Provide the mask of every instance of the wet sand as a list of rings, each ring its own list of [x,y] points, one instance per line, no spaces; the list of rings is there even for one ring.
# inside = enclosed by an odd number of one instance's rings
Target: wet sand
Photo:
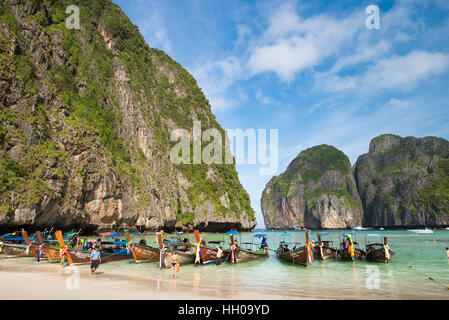
[[[4,300],[27,299],[48,299],[65,300],[90,299],[125,300],[130,299],[175,300],[237,299],[286,299],[285,295],[262,294],[252,291],[240,290],[234,287],[228,288],[216,288],[212,286],[196,286],[193,282],[182,279],[182,272],[178,275],[178,279],[170,279],[170,270],[164,270],[164,279],[154,279],[150,277],[146,277],[99,271],[98,275],[90,276],[89,266],[79,266],[79,277],[76,277],[72,267],[42,262],[40,264],[21,266],[0,264],[0,282],[2,286],[0,290],[0,299]]]

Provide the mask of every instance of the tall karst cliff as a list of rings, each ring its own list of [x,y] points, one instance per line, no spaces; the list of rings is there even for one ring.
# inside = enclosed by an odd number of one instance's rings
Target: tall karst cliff
[[[321,145],[303,151],[290,163],[286,171],[270,180],[262,194],[261,206],[265,224],[267,228],[275,228],[279,229],[292,228],[299,226],[311,228],[343,228],[352,227],[362,223],[362,207],[353,176],[351,166],[348,158],[343,152],[329,145]]]
[[[343,153],[332,147],[324,145],[311,148],[300,153],[290,164],[285,172],[271,179],[263,192],[261,202],[262,211],[267,228],[292,228],[297,225],[313,228],[344,228],[362,224],[367,227],[397,227],[440,226],[449,225],[449,142],[445,139],[434,137],[417,138],[413,137],[402,138],[391,133],[375,137],[370,143],[369,152],[359,157],[352,171],[348,159]]]
[[[162,51],[150,48],[139,32],[117,5],[107,0],[81,0],[75,1],[53,0],[0,0],[0,226],[13,228],[19,225],[75,227],[80,226],[92,229],[140,226],[150,229],[172,229],[176,226],[197,227],[213,231],[232,228],[251,229],[256,225],[248,194],[240,183],[234,165],[203,164],[191,165],[175,165],[170,160],[169,153],[175,142],[169,141],[172,130],[182,128],[191,131],[194,120],[199,120],[203,129],[217,128],[224,136],[224,132],[211,112],[209,103],[191,75]],[[67,29],[65,21],[68,16],[65,9],[72,4],[80,9],[80,29]]]
[[[392,226],[449,225],[449,142],[443,139],[434,137],[426,137],[422,138],[408,137],[402,138],[395,135],[387,134],[376,137],[371,141],[368,153],[360,156],[355,165],[355,177],[364,209],[364,226]]]

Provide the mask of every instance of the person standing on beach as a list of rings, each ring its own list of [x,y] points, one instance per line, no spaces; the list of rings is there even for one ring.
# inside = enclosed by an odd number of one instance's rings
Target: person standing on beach
[[[91,253],[90,261],[91,263],[91,275],[95,275],[95,273],[101,262],[101,260],[99,248],[98,246],[95,246]]]
[[[175,276],[175,280],[177,277],[177,273],[179,270],[179,259],[175,251],[171,257],[171,278],[173,277],[173,273]]]
[[[221,260],[223,252],[221,245],[219,248],[217,245],[217,251],[215,263],[216,266],[221,264]]]

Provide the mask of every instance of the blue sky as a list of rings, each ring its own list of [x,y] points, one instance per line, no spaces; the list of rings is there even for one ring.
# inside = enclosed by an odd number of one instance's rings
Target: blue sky
[[[380,134],[390,133],[406,136],[438,136],[449,140],[449,0],[423,1],[350,1],[310,1],[172,0],[144,1],[114,0],[138,27],[151,47],[162,49],[194,75],[210,102],[213,112],[224,129],[279,129],[279,164],[277,174],[283,172],[291,160],[302,150],[323,143],[333,145],[347,154],[353,165],[358,156],[368,151],[370,139]],[[260,208],[260,196],[271,176],[259,175],[259,165],[237,165],[240,180],[250,195],[252,205],[255,210],[259,227],[264,226]],[[377,5],[380,10],[380,29],[367,29],[364,23],[368,15],[365,10],[368,5]]]

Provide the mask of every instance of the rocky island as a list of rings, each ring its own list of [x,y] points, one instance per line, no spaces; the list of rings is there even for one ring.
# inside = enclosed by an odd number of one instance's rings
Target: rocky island
[[[15,229],[20,226],[32,229],[54,226],[62,229],[81,228],[87,231],[119,229],[137,226],[143,229],[173,229],[219,231],[234,228],[247,231],[257,225],[248,194],[241,185],[234,165],[200,164],[173,164],[168,157],[174,142],[170,140],[170,133],[177,128],[191,130],[193,121],[200,120],[203,129],[216,128],[225,134],[212,112],[208,101],[192,76],[182,67],[161,50],[150,48],[139,31],[117,5],[108,0],[76,1],[80,16],[79,28],[68,29],[66,9],[72,1],[22,0],[1,0],[0,12],[0,229]]]
[[[372,139],[368,153],[360,156],[352,168],[346,155],[332,146],[324,145],[314,147],[301,152],[289,165],[286,171],[270,180],[262,194],[261,207],[265,223],[267,228],[282,229],[296,227],[340,229],[362,225],[366,227],[393,227],[444,226],[449,225],[449,142],[441,138],[431,137],[418,138],[412,137],[402,138],[396,135],[386,134]]]

